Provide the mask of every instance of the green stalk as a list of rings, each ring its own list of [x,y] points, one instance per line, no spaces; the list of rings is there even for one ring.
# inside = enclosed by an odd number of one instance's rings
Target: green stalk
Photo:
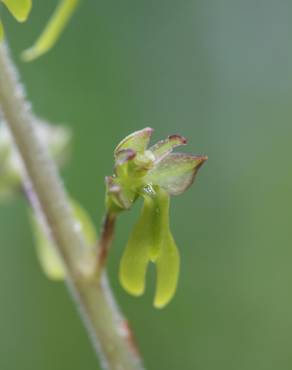
[[[96,260],[88,252],[84,237],[76,226],[64,187],[61,181],[55,165],[48,153],[47,149],[40,144],[36,135],[36,122],[30,108],[30,104],[26,100],[23,87],[20,85],[17,71],[10,57],[7,47],[3,42],[0,46],[0,109],[6,124],[9,129],[23,164],[23,181],[26,188],[33,198],[33,205],[37,212],[41,212],[58,249],[59,254],[67,271],[67,283],[84,322],[103,369],[120,370],[139,370],[143,368],[140,357],[133,342],[131,333],[115,302],[105,274],[104,272],[99,280],[98,274],[92,272],[96,270]]]

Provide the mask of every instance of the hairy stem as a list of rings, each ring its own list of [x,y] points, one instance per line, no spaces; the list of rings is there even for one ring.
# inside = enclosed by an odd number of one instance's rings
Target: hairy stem
[[[37,211],[41,213],[54,240],[67,271],[67,282],[71,293],[78,307],[94,347],[100,359],[103,369],[122,370],[135,370],[142,369],[141,360],[133,343],[131,334],[126,321],[121,315],[113,298],[105,273],[103,272],[99,280],[98,274],[92,274],[95,268],[95,262],[90,254],[84,238],[74,220],[63,185],[60,179],[55,165],[51,159],[46,148],[39,143],[35,130],[36,122],[27,101],[22,87],[19,83],[17,72],[11,59],[6,46],[3,42],[0,46],[0,109],[23,163],[24,173],[23,180],[26,188],[30,192],[32,204]]]

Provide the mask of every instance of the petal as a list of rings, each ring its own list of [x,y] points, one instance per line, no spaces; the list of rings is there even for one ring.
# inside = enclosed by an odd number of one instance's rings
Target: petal
[[[168,232],[164,241],[161,252],[158,257],[156,263],[157,278],[155,298],[154,299],[154,306],[157,308],[162,308],[167,305],[174,295],[176,290],[178,281],[180,264],[180,260],[179,253],[173,238],[170,232]]]
[[[23,60],[27,61],[31,61],[37,58],[45,53],[52,48],[60,36],[65,27],[72,16],[80,0],[62,0],[56,9],[54,13],[48,23],[46,27],[36,42],[32,47],[24,51],[22,55]]]
[[[155,160],[158,161],[162,159],[167,155],[172,152],[173,149],[178,146],[187,144],[187,140],[182,136],[178,135],[170,135],[166,140],[162,140],[157,143],[148,149],[155,155]]]
[[[143,294],[145,289],[145,280],[146,272],[149,261],[149,251],[153,243],[153,201],[146,198],[139,221],[135,226],[121,260],[119,274],[120,283],[127,292],[133,295],[138,296]]]
[[[123,149],[131,149],[137,153],[141,153],[145,151],[149,143],[153,130],[153,129],[148,127],[138,131],[137,131],[131,134],[121,141],[116,148],[114,152],[116,158],[118,152]]]
[[[157,164],[152,170],[150,170],[145,178],[146,183],[150,183],[154,185],[158,185],[165,189],[170,195],[177,195],[182,193],[191,185],[198,170],[201,166],[208,158],[205,156],[195,156],[187,154],[177,153],[171,153],[159,162]]]
[[[32,0],[2,0],[2,1],[7,7],[13,16],[20,22],[24,22],[27,18],[30,12],[32,5]]]

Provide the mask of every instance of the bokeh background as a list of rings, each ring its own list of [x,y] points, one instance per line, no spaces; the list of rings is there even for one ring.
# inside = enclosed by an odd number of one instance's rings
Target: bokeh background
[[[88,209],[98,227],[103,214],[104,176],[112,173],[112,152],[119,140],[132,131],[148,126],[155,128],[154,140],[179,132],[190,139],[186,151],[210,156],[200,173],[194,186],[185,194],[172,200],[171,218],[173,232],[181,251],[182,269],[177,296],[165,310],[158,311],[153,308],[154,271],[149,272],[147,294],[139,299],[130,297],[121,289],[117,280],[118,262],[140,206],[120,217],[110,260],[110,279],[119,302],[134,327],[148,370],[290,370],[292,366],[292,171],[291,167],[292,147],[292,2],[283,0],[186,0],[134,1],[92,0],[84,1],[57,46],[49,54],[30,64],[21,63],[19,53],[34,41],[58,1],[35,0],[30,22],[20,26],[1,8],[11,47],[37,114],[53,122],[67,124],[74,132],[72,160],[62,173],[68,190]],[[49,282],[42,273],[36,258],[24,201],[18,200],[0,207],[0,368],[4,370],[61,370],[98,369],[94,354],[64,284]]]

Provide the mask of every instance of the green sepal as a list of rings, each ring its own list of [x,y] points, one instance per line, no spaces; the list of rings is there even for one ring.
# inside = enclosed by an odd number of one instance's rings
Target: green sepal
[[[207,159],[207,157],[203,156],[197,156],[181,153],[171,153],[157,163],[153,169],[149,171],[145,177],[145,183],[151,183],[157,185],[166,190],[168,194],[173,195],[178,195],[182,193],[188,189],[193,182],[196,174],[198,170]]]

